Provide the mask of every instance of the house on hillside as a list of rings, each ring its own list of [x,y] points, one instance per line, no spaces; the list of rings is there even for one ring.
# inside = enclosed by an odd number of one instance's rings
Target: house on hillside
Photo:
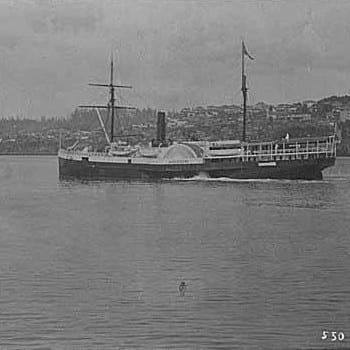
[[[344,121],[350,120],[350,106],[346,106],[341,109],[340,108],[339,115],[339,120],[342,122],[346,122]]]

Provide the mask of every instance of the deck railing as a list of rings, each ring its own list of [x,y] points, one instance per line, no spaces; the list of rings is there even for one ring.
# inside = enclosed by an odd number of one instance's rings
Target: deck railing
[[[329,157],[336,157],[336,142],[334,136],[329,136],[331,137],[316,139],[309,141],[307,139],[300,141],[287,141],[272,143],[251,144],[247,143],[244,147],[242,154],[243,157],[255,157],[267,159],[282,159],[291,157],[297,159],[302,158],[308,158],[309,156],[318,158],[322,156]]]
[[[231,155],[221,156],[219,158],[242,158],[246,160],[250,159],[263,160],[306,159],[313,157],[319,158],[322,157],[331,158],[336,156],[336,141],[334,136],[329,136],[331,137],[316,139],[309,141],[306,139],[302,141],[291,141],[263,143],[248,143],[242,144],[241,151]],[[101,152],[93,152],[69,150],[59,149],[59,155],[67,157],[71,156],[86,157],[101,157],[110,158],[111,155]],[[218,156],[211,156],[208,150],[208,144],[203,144],[204,152],[204,158],[218,158]],[[153,159],[153,162],[157,162],[157,159]]]
[[[59,151],[59,155],[72,155],[84,157],[96,156],[99,157],[107,157],[108,155],[107,153],[99,152],[82,151],[72,150],[60,149]]]

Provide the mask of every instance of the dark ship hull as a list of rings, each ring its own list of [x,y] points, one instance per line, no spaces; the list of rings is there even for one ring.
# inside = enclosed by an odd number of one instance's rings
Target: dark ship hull
[[[77,159],[63,157],[59,157],[59,173],[60,179],[110,180],[137,179],[145,179],[190,178],[197,176],[204,176],[214,178],[253,179],[291,179],[318,180],[322,179],[322,171],[326,168],[334,165],[335,161],[335,155],[318,154],[311,154],[305,159],[282,159],[260,160],[251,160],[243,157],[239,157],[211,159],[196,159],[196,162],[191,161],[185,162],[166,163],[162,162],[156,163],[143,163],[131,158],[125,159],[125,162],[105,161],[93,157],[89,158],[88,156]]]

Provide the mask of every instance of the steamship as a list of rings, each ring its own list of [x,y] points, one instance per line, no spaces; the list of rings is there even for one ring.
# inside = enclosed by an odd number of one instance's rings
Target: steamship
[[[322,171],[326,168],[334,165],[336,157],[336,139],[335,134],[323,137],[294,139],[287,137],[281,140],[275,140],[268,142],[246,142],[247,90],[245,67],[245,56],[251,58],[242,40],[242,81],[243,109],[243,129],[242,140],[194,141],[169,142],[166,137],[166,116],[164,112],[158,112],[157,119],[157,137],[148,147],[128,145],[119,138],[114,135],[114,124],[117,108],[127,109],[131,107],[116,106],[115,88],[132,88],[129,86],[115,85],[113,81],[113,58],[111,59],[110,74],[110,83],[104,84],[89,84],[109,88],[110,97],[108,105],[90,106],[79,106],[83,108],[94,108],[96,112],[108,145],[104,152],[92,152],[86,149],[79,151],[77,143],[65,149],[60,148],[58,154],[60,179],[112,180],[131,179],[191,178],[197,176],[204,176],[214,178],[224,177],[238,179],[293,179],[316,180],[322,179]],[[111,118],[110,134],[108,133],[100,113],[100,108],[107,108]]]

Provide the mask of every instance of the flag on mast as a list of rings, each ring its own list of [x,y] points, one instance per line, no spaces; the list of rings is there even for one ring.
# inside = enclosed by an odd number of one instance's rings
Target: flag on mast
[[[242,41],[242,46],[243,54],[247,56],[252,60],[254,60],[254,57],[249,54],[245,46],[244,41]]]

